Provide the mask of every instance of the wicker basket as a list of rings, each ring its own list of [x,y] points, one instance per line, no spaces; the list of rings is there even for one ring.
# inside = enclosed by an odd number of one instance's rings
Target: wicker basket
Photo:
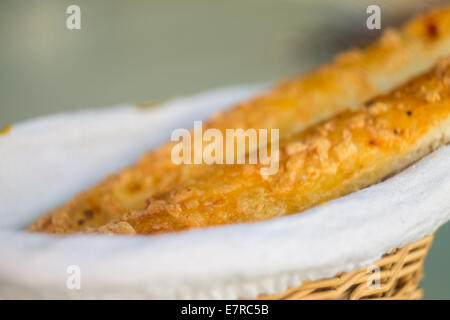
[[[331,278],[304,282],[300,287],[293,287],[280,294],[274,295],[261,295],[256,299],[291,300],[307,300],[340,299],[352,300],[367,299],[420,299],[423,294],[423,290],[417,287],[423,275],[423,263],[430,247],[434,236],[428,236],[417,242],[412,243],[383,256],[380,260],[376,261],[373,265],[379,267],[379,286],[370,285],[374,277],[367,268],[363,268],[347,273],[343,273]]]

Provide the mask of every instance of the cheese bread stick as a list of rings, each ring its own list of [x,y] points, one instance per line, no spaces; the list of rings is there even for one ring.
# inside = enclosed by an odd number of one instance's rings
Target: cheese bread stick
[[[228,128],[257,129],[279,129],[280,139],[284,139],[295,133],[347,109],[352,108],[365,101],[396,86],[410,77],[427,69],[440,57],[450,54],[450,8],[442,8],[414,18],[398,30],[387,30],[379,41],[364,49],[353,49],[338,56],[330,63],[299,77],[283,82],[267,92],[216,115],[207,124],[206,128],[216,128],[223,132]],[[127,212],[144,208],[146,199],[152,195],[168,191],[178,185],[212,170],[210,165],[175,165],[171,159],[171,150],[175,143],[168,143],[142,156],[137,163],[107,178],[92,188],[81,193],[60,207],[51,211],[30,225],[28,230],[55,233],[70,233],[84,231],[99,227],[114,219],[118,219]]]
[[[154,196],[148,200],[146,209],[133,212],[100,228],[99,231],[107,233],[130,233],[151,234],[233,223],[258,221],[300,212],[323,202],[340,197],[376,183],[402,170],[437,148],[450,142],[450,58],[443,60],[431,71],[414,79],[389,93],[353,110],[349,110],[310,128],[284,141],[280,151],[279,170],[275,175],[264,176],[260,174],[260,165],[216,165],[212,174],[202,176],[180,185],[167,192]]]

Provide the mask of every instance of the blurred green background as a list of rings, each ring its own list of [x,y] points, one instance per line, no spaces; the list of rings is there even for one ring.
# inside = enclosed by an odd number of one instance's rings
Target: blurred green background
[[[229,85],[274,81],[300,73],[328,60],[336,53],[353,45],[363,45],[380,35],[379,31],[366,29],[366,9],[369,4],[379,4],[382,10],[382,27],[399,24],[417,11],[447,1],[399,0],[395,1],[333,0],[316,1],[286,0],[237,0],[218,1],[196,0],[160,1],[64,0],[1,0],[0,5],[0,126],[51,113],[129,102],[140,102],[163,99]],[[438,299],[450,299],[450,276],[446,273],[450,268],[450,223],[439,230],[425,267],[425,298]],[[73,3],[81,7],[81,30],[67,30],[66,25],[66,8]]]

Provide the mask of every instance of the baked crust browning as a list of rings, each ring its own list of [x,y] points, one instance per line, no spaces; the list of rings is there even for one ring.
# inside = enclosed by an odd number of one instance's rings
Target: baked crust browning
[[[364,49],[353,49],[336,57],[333,62],[310,72],[303,76],[286,81],[263,94],[216,115],[207,123],[207,127],[221,130],[237,128],[248,129],[280,129],[280,139],[285,139],[296,133],[348,109],[353,108],[367,100],[394,87],[414,75],[426,70],[440,57],[450,54],[450,8],[443,8],[415,18],[397,31],[388,29],[379,41]],[[121,224],[121,229],[114,225],[114,230],[108,230],[113,226],[109,222],[120,219],[131,211],[138,212],[146,207],[146,200],[153,196],[157,197],[166,192],[173,193],[172,189],[179,189],[189,181],[210,173],[217,175],[224,170],[232,170],[208,165],[175,165],[171,160],[171,150],[175,143],[168,143],[142,156],[137,163],[107,178],[92,188],[81,193],[60,207],[51,211],[31,224],[27,230],[61,234],[79,232],[89,232],[104,226],[101,230],[123,233],[131,232],[127,225]],[[182,214],[173,214],[176,220],[168,226],[167,217],[152,218],[160,222],[155,223],[155,230],[182,229],[191,224],[193,219],[182,219]],[[251,203],[245,199],[265,199],[265,194],[246,190],[241,198],[240,207],[248,207],[244,212],[257,210],[256,200]],[[275,203],[267,212],[267,217],[279,215],[290,209],[277,207]],[[279,183],[272,178],[260,183]],[[338,148],[351,152],[351,147],[347,148],[343,145]],[[211,208],[203,204],[206,213]],[[280,180],[279,188],[283,187],[284,180]],[[245,196],[245,192],[253,192],[253,195]],[[189,204],[195,208],[196,201]],[[235,217],[230,217],[232,223]]]
[[[450,142],[450,58],[442,61],[431,71],[414,79],[388,94],[377,98],[365,105],[342,113],[333,118],[310,128],[284,141],[280,153],[280,168],[277,174],[265,177],[259,173],[260,165],[214,165],[214,170],[208,174],[179,185],[168,192],[156,195],[149,199],[146,209],[132,212],[116,222],[111,222],[97,231],[103,232],[112,228],[118,223],[125,223],[136,233],[151,234],[226,224],[259,221],[299,212],[329,200],[334,199],[374,184],[402,170],[433,150]]]

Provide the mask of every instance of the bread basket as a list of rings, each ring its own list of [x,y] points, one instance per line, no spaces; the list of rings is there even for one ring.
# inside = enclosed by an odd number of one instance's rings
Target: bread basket
[[[442,148],[399,174],[381,183],[298,214],[262,222],[228,226],[150,237],[84,235],[61,237],[29,233],[22,230],[32,219],[112,172],[133,161],[139,154],[165,140],[175,128],[190,127],[193,120],[208,117],[212,113],[244,99],[260,90],[263,86],[239,86],[168,101],[163,108],[139,109],[129,105],[107,109],[57,115],[14,125],[11,132],[0,138],[2,180],[0,186],[0,298],[137,299],[418,299],[423,295],[418,286],[422,277],[423,263],[436,230],[449,219],[450,169],[447,164],[450,148]],[[67,267],[78,264],[82,275],[81,290],[67,288]],[[378,273],[379,285],[371,286],[375,269]]]

